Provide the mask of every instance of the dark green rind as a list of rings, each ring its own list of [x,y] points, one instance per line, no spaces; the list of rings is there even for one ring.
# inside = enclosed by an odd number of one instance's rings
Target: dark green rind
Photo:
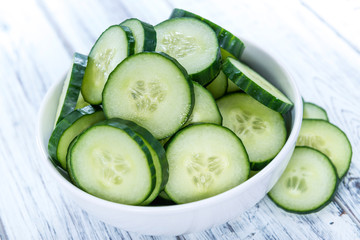
[[[156,178],[155,166],[154,166],[151,154],[149,149],[144,142],[139,134],[138,134],[131,128],[117,119],[115,118],[113,119],[107,119],[103,121],[97,123],[92,126],[81,133],[74,144],[72,145],[70,150],[67,157],[70,158],[69,164],[68,164],[71,174],[69,174],[72,178],[74,184],[84,191],[92,195],[92,193],[89,193],[86,188],[82,186],[76,178],[76,174],[73,170],[72,163],[73,159],[72,158],[72,152],[76,147],[76,143],[78,143],[87,132],[94,128],[101,126],[107,126],[116,128],[124,132],[134,140],[138,144],[140,148],[144,153],[147,159],[147,164],[148,164],[151,176],[151,189],[145,198],[137,203],[135,205],[141,204],[141,202],[147,199],[155,188]],[[111,201],[113,200],[102,198],[106,200]]]
[[[289,104],[284,102],[277,98],[269,92],[265,90],[260,86],[254,82],[240,71],[238,68],[231,63],[230,59],[234,58],[228,57],[223,64],[223,71],[228,78],[233,82],[242,90],[264,105],[272,109],[273,110],[283,114],[289,111],[293,106],[293,104]]]
[[[88,115],[93,114],[98,111],[101,111],[101,108],[96,107],[89,105],[81,109],[77,109],[68,114],[67,116],[58,123],[53,131],[48,143],[48,152],[52,161],[57,165],[60,167],[64,169],[64,167],[63,167],[58,159],[57,154],[58,145],[62,136],[64,132],[68,129],[78,120],[84,116]]]
[[[221,57],[220,48],[219,46],[214,60],[209,66],[208,66],[203,70],[196,73],[190,74],[189,75],[193,81],[195,81],[199,83],[203,86],[205,86],[211,82],[219,73],[221,69]],[[157,27],[161,26],[161,24],[165,24],[168,22],[173,20],[174,19],[169,19],[162,22],[155,26],[155,31]],[[198,18],[197,20],[201,22]]]
[[[134,53],[135,44],[135,40],[129,27],[117,25],[113,25],[109,27],[103,32],[102,33],[96,41],[94,45],[92,47],[88,56],[88,63],[92,57],[94,49],[97,44],[102,37],[109,29],[114,28],[120,28],[125,32],[127,39],[127,56],[133,55]],[[93,105],[99,105],[103,102],[102,101],[98,102],[99,101],[91,101],[91,100],[87,98],[87,94],[85,93],[83,89],[81,89],[82,95],[85,101]],[[86,67],[94,67],[92,66],[86,65],[88,66]],[[85,71],[86,73],[86,68]]]
[[[137,21],[142,25],[144,33],[143,51],[155,51],[156,45],[156,32],[153,25],[147,23],[140,20],[136,18],[131,18],[126,20],[119,24],[122,26],[128,21]],[[136,42],[136,36],[133,36],[135,40]]]
[[[241,56],[245,48],[245,46],[243,42],[238,38],[234,35],[228,31],[214,23],[200,16],[182,9],[175,8],[172,12],[169,18],[188,17],[195,18],[200,20],[204,22],[210,26],[215,32],[219,42],[220,47],[226,50],[237,58],[240,59]]]
[[[303,121],[302,125],[304,125],[304,122],[308,122],[315,121],[323,122],[326,124],[328,124],[337,129],[345,138],[349,147],[350,153],[349,159],[346,159],[347,163],[347,165],[346,169],[342,175],[340,175],[337,173],[340,180],[342,180],[347,173],[350,167],[353,152],[352,150],[352,146],[347,136],[340,128],[333,124],[325,120],[321,119],[303,119]],[[300,132],[299,135],[300,137],[301,130],[300,128]],[[297,147],[299,146],[301,145],[297,145]],[[317,150],[320,151],[321,153],[321,150]],[[304,146],[303,144],[302,146]],[[326,155],[325,153],[324,155]]]
[[[288,208],[277,202],[276,201],[271,195],[271,190],[268,194],[268,197],[279,207],[284,210],[291,213],[301,214],[305,214],[314,213],[319,211],[325,207],[332,202],[335,196],[336,192],[337,189],[340,182],[340,180],[338,177],[335,166],[334,166],[329,158],[325,155],[319,151],[315,149],[309,147],[303,146],[298,146],[294,149],[301,148],[306,148],[314,150],[320,153],[325,156],[325,158],[329,160],[330,165],[332,166],[337,177],[336,179],[336,183],[332,194],[329,198],[320,205],[313,208],[305,211],[301,211],[293,209]]]
[[[69,84],[67,88],[66,95],[60,113],[56,122],[56,124],[60,122],[64,117],[75,109],[79,96],[81,88],[82,81],[84,76],[85,70],[87,63],[87,56],[82,54],[78,53],[75,52],[73,56],[73,63],[71,67],[70,79]]]
[[[71,166],[71,154],[68,153],[70,153],[72,148],[76,142],[78,138],[78,136],[74,138],[70,144],[68,148],[68,152],[66,156],[66,159],[67,171],[70,179],[74,185],[78,186],[78,183],[75,177],[74,176],[73,172],[70,166]]]
[[[159,192],[163,190],[168,180],[169,175],[168,164],[165,151],[163,147],[157,139],[146,129],[131,121],[126,120],[118,118],[117,117],[117,121],[126,125],[129,127],[139,135],[151,146],[156,153],[158,157],[160,168],[158,169],[157,170],[155,166],[156,174],[158,176],[157,180],[161,180],[161,184],[160,187]],[[156,196],[153,196],[153,199],[147,199],[146,201],[146,205],[153,201],[154,200]]]
[[[183,74],[190,89],[191,105],[189,106],[189,110],[188,114],[184,119],[181,125],[177,130],[162,138],[162,139],[166,139],[167,137],[171,136],[181,128],[187,121],[191,114],[194,107],[195,102],[194,89],[192,81],[184,67],[174,58],[165,53],[161,52],[143,52],[130,57],[126,58],[123,62],[127,61],[133,57],[142,54],[157,54],[162,56],[166,58],[174,64],[180,71]],[[107,118],[109,118],[109,114],[107,113],[106,106],[106,101],[105,103],[104,101],[103,106],[104,113]],[[119,64],[110,75],[108,79],[111,79],[111,75],[116,74],[116,69],[120,67],[122,65],[120,64]],[[107,91],[106,87],[107,83],[106,82],[102,96],[103,99]]]
[[[305,102],[302,98],[303,102],[303,106],[304,110],[303,112],[305,112],[306,105],[311,105],[316,108],[320,111],[323,112],[323,113],[325,117],[326,118],[322,120],[330,121],[329,120],[326,110],[318,105],[310,102]],[[304,117],[303,115],[303,119],[314,119],[309,117]]]

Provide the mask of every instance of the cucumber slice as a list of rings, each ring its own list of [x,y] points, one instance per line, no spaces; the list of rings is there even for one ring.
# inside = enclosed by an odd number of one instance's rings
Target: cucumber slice
[[[84,98],[88,103],[96,105],[102,103],[102,92],[109,75],[117,65],[121,62],[128,56],[133,54],[135,45],[133,36],[129,28],[125,26],[113,25],[104,31],[93,46],[88,57],[88,63],[86,68],[81,91]]]
[[[155,169],[150,151],[140,136],[130,128],[114,119],[109,119],[94,125],[81,133],[76,141],[69,150],[69,167],[73,181],[79,187],[88,193],[103,199],[119,203],[131,205],[137,205],[142,203],[152,192],[155,186]]]
[[[185,70],[175,60],[165,54],[153,52],[144,52],[129,57],[116,67],[109,77],[103,92],[103,108],[107,118],[117,117],[133,121],[149,130],[157,139],[163,139],[175,133],[187,120],[192,111],[194,103],[194,96],[193,85]]]
[[[270,108],[276,111],[281,113],[285,113],[292,108],[293,104],[286,96],[260,75],[245,64],[233,58],[228,57],[223,65],[223,70],[226,76],[238,86],[242,90],[254,98],[261,103]]]
[[[61,121],[64,117],[75,109],[76,109],[80,93],[81,86],[83,79],[85,70],[87,63],[87,56],[83,55],[79,53],[74,53],[72,64],[70,69],[64,82],[62,92],[60,98],[59,97],[58,109],[57,109],[55,125]]]
[[[287,211],[298,213],[308,213],[317,211],[321,209],[331,202],[334,196],[338,183],[338,179],[335,168],[327,156],[316,150],[308,147],[296,147],[287,167],[279,180],[271,190],[268,195],[277,205]]]
[[[138,19],[134,18],[130,18],[122,22],[120,25],[129,27],[132,33],[135,40],[135,43],[134,54],[146,51],[154,51],[156,47],[156,32],[153,26],[147,23],[143,22]]]
[[[240,92],[240,91],[243,92],[235,83],[228,78],[227,79],[228,83],[227,85],[227,89],[226,91],[227,93]]]
[[[304,102],[303,105],[303,119],[322,119],[327,121],[329,120],[326,112],[323,108],[313,103],[308,102]]]
[[[210,92],[215,99],[217,99],[221,97],[226,93],[228,85],[228,80],[226,76],[223,72],[224,71],[220,71],[217,77],[206,87]]]
[[[96,123],[105,119],[103,112],[100,108],[94,108],[90,105],[81,109],[77,109],[70,113],[62,120],[58,123],[53,131],[48,144],[48,151],[50,156],[54,163],[66,170],[66,156],[68,149],[69,145],[73,139],[83,131],[92,125]]]
[[[210,197],[228,190],[240,184],[248,179],[250,167],[247,154],[241,140],[230,130],[221,126],[213,124],[195,124],[187,127],[179,131],[170,141],[166,150],[166,154],[169,164],[169,179],[167,184],[165,190],[169,197],[176,203],[185,203],[199,200]]]
[[[316,149],[320,151],[326,155],[331,160],[335,167],[337,171],[339,178],[341,178],[345,175],[348,170],[350,166],[352,154],[352,148],[350,142],[347,137],[345,133],[336,126],[332,124],[325,120],[315,119],[304,119],[301,127],[298,139],[296,145],[299,146],[308,146]]]
[[[81,93],[81,92],[80,90],[79,97],[76,104],[75,109],[78,109],[83,108],[89,105],[91,105],[85,101]]]
[[[219,110],[217,105],[213,97],[209,91],[196,82],[193,82],[194,88],[195,100],[195,104],[192,112],[188,120],[185,125],[187,125],[195,123],[212,123],[216,124],[221,125],[222,121],[222,117]]]
[[[129,127],[141,137],[145,144],[149,148],[152,158],[155,169],[156,175],[156,183],[155,187],[153,191],[147,199],[139,205],[147,205],[151,203],[159,194],[164,188],[168,180],[168,163],[166,157],[165,151],[163,147],[160,143],[149,131],[133,122],[126,120],[120,119],[115,120],[120,124],[123,124]]]
[[[219,72],[221,67],[221,58],[219,46],[215,33],[208,25],[196,19],[188,18],[178,18],[167,20],[155,26],[155,29],[157,33],[157,42],[156,51],[163,52],[168,54],[176,59],[186,70],[192,79],[193,80],[198,82],[202,85],[205,85],[215,78]]]
[[[226,54],[235,56],[236,58],[240,59],[245,47],[244,43],[230,32],[221,27],[214,23],[202,17],[190,12],[181,9],[175,8],[171,14],[170,18],[185,17],[189,17],[201,20],[202,21],[209,25],[215,32],[219,42],[220,47],[223,49],[221,54]]]
[[[278,153],[285,143],[287,135],[285,124],[285,122],[281,114],[266,107],[245,93],[234,93],[232,94],[226,95],[218,100],[217,103],[223,118],[223,125],[233,131],[242,141],[249,155],[249,158],[252,170],[259,170],[266,166]]]

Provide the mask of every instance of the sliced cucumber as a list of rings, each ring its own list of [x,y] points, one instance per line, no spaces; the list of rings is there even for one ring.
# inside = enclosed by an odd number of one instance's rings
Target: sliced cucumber
[[[160,143],[149,131],[133,122],[127,120],[119,119],[115,119],[119,124],[123,124],[130,128],[140,136],[146,145],[149,149],[152,156],[153,162],[155,168],[156,176],[156,183],[155,187],[153,191],[150,195],[145,201],[140,204],[142,205],[147,205],[153,201],[159,194],[164,188],[168,180],[168,163],[166,157],[165,151],[163,147]]]
[[[178,18],[167,20],[155,26],[155,29],[157,33],[157,42],[156,51],[163,52],[168,54],[176,59],[186,70],[192,79],[193,80],[198,82],[202,85],[205,85],[215,78],[219,72],[221,67],[221,58],[219,46],[215,33],[208,25],[196,19],[188,18]]]
[[[304,119],[301,127],[298,139],[296,145],[299,146],[308,146],[316,149],[320,151],[326,155],[331,160],[335,167],[338,175],[341,179],[345,175],[348,170],[350,166],[352,154],[352,148],[350,142],[344,132],[334,125],[325,120],[317,119]]]
[[[210,197],[228,190],[240,184],[248,179],[250,167],[247,154],[241,140],[230,130],[221,126],[213,124],[195,124],[187,127],[179,131],[170,141],[166,150],[166,154],[169,164],[169,179],[167,184],[165,190],[169,197],[176,203],[185,203],[199,200]]]
[[[185,70],[172,58],[162,53],[150,52],[144,52],[129,57],[116,67],[109,77],[103,92],[103,108],[106,116],[109,118],[117,117],[133,121],[149,130],[157,139],[162,139],[172,135],[186,122],[193,109],[194,101],[194,96],[193,85]]]
[[[83,79],[85,70],[87,63],[87,56],[83,55],[79,53],[74,53],[72,65],[70,69],[64,82],[62,92],[59,101],[55,121],[56,124],[61,121],[64,117],[75,109],[77,105],[80,93],[81,86]]]
[[[245,93],[235,93],[227,95],[217,100],[217,103],[223,118],[223,125],[233,131],[242,141],[249,156],[252,170],[259,170],[266,166],[278,153],[285,143],[287,135],[285,124],[285,122],[281,114],[266,107]]]
[[[76,104],[75,109],[78,109],[86,107],[86,106],[90,105],[89,103],[85,101],[81,93],[81,91],[80,91],[78,100]]]
[[[101,122],[89,128],[81,134],[69,150],[68,165],[70,169],[73,182],[85,191],[95,196],[111,201],[124,204],[135,205],[140,204],[147,199],[152,192],[155,186],[156,175],[150,151],[140,136],[130,128],[114,119],[110,119]]]
[[[303,119],[322,119],[327,121],[329,120],[326,112],[323,108],[313,103],[308,102],[304,102],[303,105]]]
[[[240,92],[241,91],[242,93],[242,90],[232,81],[228,78],[227,77],[227,81],[228,81],[226,93]]]
[[[217,77],[206,87],[210,92],[215,99],[217,99],[221,97],[226,93],[228,85],[228,80],[226,76],[223,72],[224,71],[220,71]]]
[[[96,123],[105,119],[103,112],[100,108],[94,108],[90,105],[81,109],[77,109],[70,113],[62,120],[58,123],[53,131],[48,144],[48,151],[51,158],[55,163],[64,169],[66,169],[66,156],[69,145],[73,139],[83,131],[92,125]]]
[[[187,125],[195,123],[212,123],[216,124],[221,125],[222,121],[222,117],[219,110],[217,105],[213,97],[209,91],[196,82],[193,82],[194,88],[195,100],[195,104],[192,112],[188,120],[185,125]]]
[[[175,8],[171,14],[170,18],[185,17],[189,17],[193,18],[198,19],[205,22],[207,24],[214,30],[218,39],[220,47],[223,49],[222,54],[228,53],[226,54],[231,55],[232,55],[239,59],[240,59],[241,56],[245,47],[242,41],[231,33],[223,28],[212,22],[202,17],[190,12],[181,9]]]
[[[83,83],[81,89],[82,94],[87,103],[98,105],[96,104],[101,104],[102,100],[102,92],[109,75],[120,62],[128,56],[133,54],[135,45],[133,36],[129,28],[125,26],[113,25],[104,31],[93,46],[88,57],[88,63],[85,72]]]
[[[242,90],[254,98],[261,103],[270,108],[276,111],[281,113],[285,113],[292,108],[293,104],[286,96],[260,75],[245,64],[233,58],[229,57],[225,60],[223,66],[223,70],[226,76],[238,86]]]
[[[124,26],[125,26],[129,27],[132,32],[133,36],[135,40],[135,45],[134,54],[146,51],[154,51],[156,47],[156,32],[153,26],[147,23],[143,22],[138,19],[134,18],[132,18],[124,21],[119,25]]]
[[[338,179],[335,168],[327,156],[316,150],[308,147],[296,147],[288,165],[280,179],[271,190],[268,195],[278,206],[288,211],[298,213],[308,213],[317,211],[321,209],[331,202],[335,193],[337,187]]]

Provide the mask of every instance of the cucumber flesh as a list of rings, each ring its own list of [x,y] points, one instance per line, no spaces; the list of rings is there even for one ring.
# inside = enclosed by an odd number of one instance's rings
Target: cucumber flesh
[[[223,125],[233,131],[242,141],[247,151],[251,165],[251,170],[259,170],[266,166],[278,153],[285,143],[287,135],[285,124],[285,122],[281,114],[266,107],[245,93],[234,93],[225,96],[217,100],[217,103],[223,118]]]
[[[327,121],[329,120],[326,112],[323,108],[313,103],[308,102],[304,102],[303,107],[303,119],[322,119]]]
[[[139,135],[124,125],[117,123],[117,119],[112,119],[103,121],[89,128],[81,134],[69,150],[69,166],[74,183],[78,185],[83,190],[95,196],[111,201],[124,204],[135,205],[141,204],[152,192],[155,186],[155,171],[150,151]]]
[[[204,86],[216,77],[220,70],[221,66],[221,58],[219,45],[214,31],[206,24],[196,19],[190,18],[176,18],[167,20],[155,26],[156,34],[157,32],[157,42],[156,51],[163,52],[175,58],[186,70],[192,79]]]
[[[301,127],[298,139],[296,145],[299,146],[306,146],[314,148],[325,154],[331,160],[335,167],[338,175],[341,179],[345,175],[348,170],[350,166],[352,154],[352,148],[349,140],[344,132],[334,125],[325,120],[317,119],[304,119]]]
[[[87,56],[83,55],[79,53],[74,53],[72,65],[65,79],[61,95],[60,95],[56,117],[55,125],[63,119],[64,117],[75,109],[76,109],[78,101],[80,94],[81,85],[83,80],[85,70],[87,63]]]
[[[117,65],[121,62],[128,56],[133,54],[134,50],[134,39],[129,28],[125,26],[113,25],[104,31],[93,46],[88,57],[88,63],[85,72],[83,83],[81,89],[82,94],[86,102],[95,105],[102,104],[102,92],[109,75]]]
[[[241,62],[233,58],[229,57],[225,60],[223,66],[223,70],[226,76],[238,86],[242,90],[254,98],[261,103],[270,108],[281,113],[285,113],[293,107],[293,103],[280,91],[264,78],[244,63]]]
[[[94,108],[90,105],[81,109],[77,109],[70,113],[63,119],[58,123],[53,131],[48,144],[48,151],[51,158],[55,163],[61,167],[66,170],[66,157],[69,145],[73,139],[83,131],[92,125],[96,123],[105,119],[104,114],[102,110],[98,108]]]
[[[194,88],[195,100],[195,104],[192,112],[188,120],[184,126],[187,125],[195,123],[212,123],[216,124],[221,125],[222,119],[220,112],[216,103],[213,97],[209,91],[196,82],[193,82]]]
[[[166,154],[169,164],[169,179],[165,189],[168,196],[176,203],[185,203],[199,200],[219,194],[236,186],[248,179],[250,167],[247,154],[240,139],[232,132],[228,129],[218,125],[210,124],[198,124],[191,125],[179,131],[170,141],[166,150]]]
[[[220,72],[216,78],[206,87],[210,92],[215,99],[217,99],[221,97],[226,93],[228,85],[228,80],[226,76],[223,72],[224,71],[220,71]]]
[[[156,32],[153,26],[140,20],[135,18],[124,20],[120,25],[129,27],[133,35],[135,42],[134,54],[138,53],[146,51],[154,51],[156,47]]]
[[[338,177],[335,168],[327,156],[316,150],[308,147],[296,147],[288,165],[284,172],[278,181],[268,194],[271,199],[280,207],[288,211],[298,213],[308,213],[317,211],[321,209],[331,202],[336,190],[338,182]]]
[[[129,57],[116,67],[109,77],[103,92],[103,108],[106,116],[109,118],[117,117],[133,121],[149,130],[157,139],[162,139],[172,135],[186,122],[193,109],[194,101],[194,96],[193,85],[185,70],[173,59],[165,54],[153,52],[144,52]]]
[[[244,43],[237,37],[230,32],[226,30],[218,25],[200,16],[182,9],[175,8],[171,14],[170,18],[185,17],[189,17],[201,20],[202,21],[209,25],[214,31],[215,32],[219,42],[219,44],[222,49],[221,53],[228,56],[229,55],[233,56],[239,59],[244,51],[245,47]]]

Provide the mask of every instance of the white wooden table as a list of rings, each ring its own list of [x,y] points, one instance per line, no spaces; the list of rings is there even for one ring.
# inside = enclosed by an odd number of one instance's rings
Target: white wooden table
[[[157,1],[135,0],[124,1],[96,0],[81,1],[21,0],[3,1],[0,6],[0,239],[208,239],[360,239],[360,39],[360,2],[356,0],[337,0],[317,1],[307,0],[267,1],[167,0]],[[64,74],[70,64],[71,57],[74,51],[87,54],[100,33],[110,25],[119,23],[127,18],[136,17],[154,25],[166,19],[174,7],[184,8],[210,19],[229,30],[261,46],[282,62],[294,78],[305,100],[317,103],[326,109],[331,121],[345,131],[353,145],[353,156],[350,171],[340,185],[334,201],[320,212],[307,215],[290,214],[278,208],[266,197],[254,207],[231,221],[203,232],[169,238],[143,236],[110,226],[88,215],[67,198],[52,179],[46,173],[39,160],[40,156],[35,143],[35,127],[39,106],[48,88]]]

